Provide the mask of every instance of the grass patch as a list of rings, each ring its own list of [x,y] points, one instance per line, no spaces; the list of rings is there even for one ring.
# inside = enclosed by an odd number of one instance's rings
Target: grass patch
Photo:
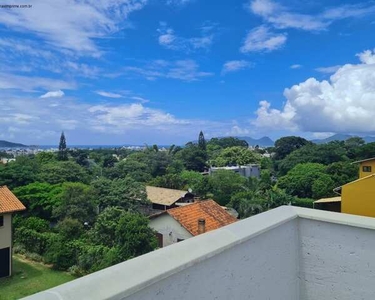
[[[65,272],[56,271],[45,265],[38,263],[26,260],[16,254],[13,258],[13,273],[12,277],[0,279],[0,300],[9,300],[18,299],[53,287],[75,279],[75,277]]]

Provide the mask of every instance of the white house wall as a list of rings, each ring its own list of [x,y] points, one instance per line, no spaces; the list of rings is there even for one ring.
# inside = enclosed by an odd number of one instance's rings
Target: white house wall
[[[150,221],[149,226],[155,230],[163,235],[163,247],[170,245],[177,242],[177,239],[184,240],[192,237],[192,234],[188,232],[185,228],[172,217],[166,213],[155,218]]]
[[[4,226],[0,227],[0,249],[11,247],[12,237],[12,221],[11,214],[5,214],[4,217]]]
[[[300,254],[301,299],[308,300],[336,299],[343,300],[363,299],[368,300],[375,299],[375,235],[374,230],[304,219],[299,219],[300,241],[301,249]]]

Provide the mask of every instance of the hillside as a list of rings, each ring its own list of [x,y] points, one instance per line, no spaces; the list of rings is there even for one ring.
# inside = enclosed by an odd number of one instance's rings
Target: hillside
[[[329,142],[337,140],[338,141],[344,141],[352,137],[355,137],[355,135],[341,134],[336,134],[324,139],[316,139],[311,141],[317,144],[322,144],[329,143]],[[369,136],[364,136],[366,137],[361,137],[366,143],[370,143],[375,142],[375,137]]]
[[[17,143],[15,143],[3,140],[0,140],[0,147],[5,148],[13,148],[26,147],[28,146],[23,144]]]
[[[270,147],[274,146],[274,141],[273,141],[268,137],[263,137],[259,139],[255,139],[251,137],[241,136],[236,137],[242,140],[245,140],[249,145],[254,146],[258,145],[261,147]]]

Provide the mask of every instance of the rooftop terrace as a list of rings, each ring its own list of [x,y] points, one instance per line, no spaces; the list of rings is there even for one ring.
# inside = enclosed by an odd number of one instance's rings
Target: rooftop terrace
[[[343,300],[364,299],[374,299],[375,289],[375,219],[350,215],[288,206],[284,206],[247,219],[136,258],[29,297],[28,300],[109,299],[115,300],[119,299],[136,300],[144,299],[163,300],[207,299],[308,300],[337,299]]]

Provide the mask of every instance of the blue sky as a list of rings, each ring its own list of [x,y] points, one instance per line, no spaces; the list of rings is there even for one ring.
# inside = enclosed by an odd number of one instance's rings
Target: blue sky
[[[207,138],[228,135],[260,137],[265,135],[275,138],[289,134],[300,135],[311,138],[324,137],[336,132],[375,135],[375,55],[374,51],[375,1],[333,1],[290,0],[284,1],[258,0],[251,1],[175,0],[36,0],[21,2],[31,8],[0,8],[0,139],[36,144],[55,144],[63,129],[70,144],[112,144],[173,143],[180,144],[197,137],[199,131],[203,130]]]

